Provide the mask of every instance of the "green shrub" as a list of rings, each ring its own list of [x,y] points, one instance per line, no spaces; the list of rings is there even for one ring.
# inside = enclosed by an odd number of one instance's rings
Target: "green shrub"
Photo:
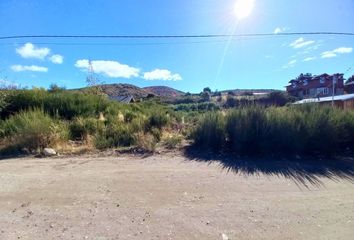
[[[133,112],[128,110],[128,112],[127,110],[124,114],[124,121],[129,123],[133,121],[134,119],[138,117],[138,114],[137,114]]]
[[[170,119],[168,115],[165,112],[156,110],[151,112],[149,117],[148,117],[146,129],[156,128],[160,129],[167,125],[170,121]]]
[[[18,149],[26,148],[32,150],[41,149],[45,147],[52,146],[60,142],[68,140],[69,132],[66,124],[62,122],[54,120],[47,114],[40,110],[30,110],[21,112],[9,118],[1,123],[0,130],[0,137],[8,139],[8,144]]]
[[[270,155],[279,154],[293,155],[295,154],[306,155],[310,154],[325,155],[333,155],[348,150],[354,150],[354,111],[346,111],[334,108],[308,105],[308,106],[273,107],[267,108],[256,106],[250,106],[232,110],[228,112],[225,118],[218,113],[211,113],[206,115],[198,124],[192,135],[195,145],[210,149],[219,150],[223,148],[235,153],[243,155],[270,154]]]
[[[99,149],[123,146],[129,146],[137,144],[139,134],[154,138],[154,144],[161,140],[162,129],[169,126],[172,121],[177,121],[181,119],[181,115],[175,113],[168,107],[154,101],[148,101],[140,103],[128,104],[124,104],[109,100],[106,96],[94,94],[82,91],[70,91],[63,89],[58,89],[54,84],[52,88],[49,92],[44,89],[20,90],[14,90],[0,95],[0,116],[4,123],[1,123],[0,136],[14,136],[23,130],[20,131],[17,123],[11,124],[12,119],[18,118],[32,109],[41,109],[36,111],[42,113],[46,117],[37,119],[36,126],[39,128],[47,129],[48,124],[46,120],[53,121],[52,132],[45,130],[43,135],[48,136],[49,132],[59,138],[70,138],[74,140],[83,140],[94,139],[95,144]],[[62,135],[58,131],[58,127],[62,124],[66,126],[64,128],[66,133]],[[43,143],[33,145],[47,145]],[[34,129],[34,125],[28,127]],[[37,132],[42,130],[36,129]]]
[[[177,111],[181,111],[188,112],[193,111],[204,112],[209,111],[220,110],[220,106],[212,102],[202,102],[204,103],[199,103],[183,104],[179,104],[174,107],[174,110]]]
[[[96,135],[94,140],[94,144],[97,149],[101,150],[113,147],[113,140],[111,138],[107,138],[105,135],[99,134],[97,135]]]
[[[225,120],[224,116],[219,113],[209,113],[205,114],[199,124],[196,128],[191,134],[194,141],[196,145],[207,149],[220,150],[225,143]]]
[[[105,112],[111,103],[106,97],[102,96],[79,93],[80,92],[61,91],[57,92],[48,92],[43,89],[36,89],[32,90],[21,90],[13,91],[13,93],[6,98],[6,102],[8,103],[1,113],[1,117],[5,118],[12,114],[14,114],[23,110],[29,110],[34,108],[38,108],[42,109],[46,112],[55,117],[60,117],[66,119],[72,119],[75,117],[79,117],[97,116],[101,112]]]
[[[268,129],[266,118],[265,109],[260,107],[247,107],[232,112],[227,116],[225,129],[228,136],[230,145],[231,145],[233,150],[237,152],[246,154],[260,151],[263,143],[267,138]]]
[[[135,136],[135,132],[133,130],[130,126],[123,123],[118,123],[114,124],[112,123],[110,124],[105,126],[103,130],[99,131],[95,139],[95,145],[98,149],[109,148],[126,146],[130,146],[135,144],[136,140]]]
[[[183,138],[182,136],[174,135],[176,136],[171,136],[166,138],[165,140],[164,138],[164,145],[169,149],[174,149],[178,147],[180,145],[181,145]]]
[[[143,134],[141,133],[137,135],[137,143],[136,141],[137,147],[138,147],[146,151],[150,152],[154,152],[156,148],[157,144],[157,142],[155,138],[152,134],[147,133]]]
[[[152,128],[150,131],[150,132],[157,142],[159,142],[161,139],[162,133],[161,129],[157,128]]]
[[[87,139],[89,135],[93,135],[92,136],[96,134],[100,126],[100,121],[94,118],[86,118],[78,117],[71,121],[69,127],[71,135],[71,138],[75,140],[82,140]]]

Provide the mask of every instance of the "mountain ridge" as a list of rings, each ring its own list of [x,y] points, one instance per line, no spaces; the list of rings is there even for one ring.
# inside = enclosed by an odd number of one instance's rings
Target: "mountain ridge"
[[[157,86],[139,87],[135,85],[131,84],[123,83],[114,83],[112,84],[104,84],[98,85],[102,90],[106,94],[110,97],[127,96],[131,96],[137,99],[144,98],[150,95],[156,96],[158,97],[177,98],[185,95],[186,93],[180,90],[175,89],[171,87],[165,86]],[[256,93],[263,93],[265,94],[276,91],[281,91],[274,89],[232,89],[228,90],[224,90],[218,91],[224,95],[229,94],[227,93],[232,92],[236,95],[240,95],[247,92]],[[75,89],[78,90],[83,90],[88,88],[86,86],[85,88]],[[194,93],[191,95],[198,94],[200,93]]]

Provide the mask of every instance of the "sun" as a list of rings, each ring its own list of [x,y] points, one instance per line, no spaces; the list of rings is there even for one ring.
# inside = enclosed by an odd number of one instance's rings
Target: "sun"
[[[236,4],[235,2],[234,10],[236,17],[240,20],[241,20],[247,17],[251,14],[255,4],[255,0],[237,0]]]

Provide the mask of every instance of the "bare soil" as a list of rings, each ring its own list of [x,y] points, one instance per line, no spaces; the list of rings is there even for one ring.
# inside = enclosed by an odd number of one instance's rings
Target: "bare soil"
[[[259,161],[248,163],[241,161],[233,165],[221,160],[203,159],[188,157],[178,152],[143,157],[131,155],[63,157],[42,159],[34,158],[22,158],[0,160],[0,239],[95,239],[99,240],[118,239],[231,239],[354,239],[354,204],[353,163],[340,167],[325,164],[315,168],[310,164],[302,165],[297,163],[289,166],[283,163],[270,167],[268,163]]]

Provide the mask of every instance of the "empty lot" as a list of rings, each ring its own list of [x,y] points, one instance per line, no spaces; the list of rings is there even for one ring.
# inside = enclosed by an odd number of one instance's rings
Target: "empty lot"
[[[282,166],[270,167],[265,163],[246,164],[242,162],[233,166],[224,162],[205,160],[195,160],[176,152],[145,157],[129,155],[101,157],[97,156],[89,156],[42,159],[34,158],[7,159],[0,161],[0,239],[165,239],[230,239],[354,239],[354,190],[352,165],[337,169],[327,166],[317,169],[296,165],[290,167]]]

